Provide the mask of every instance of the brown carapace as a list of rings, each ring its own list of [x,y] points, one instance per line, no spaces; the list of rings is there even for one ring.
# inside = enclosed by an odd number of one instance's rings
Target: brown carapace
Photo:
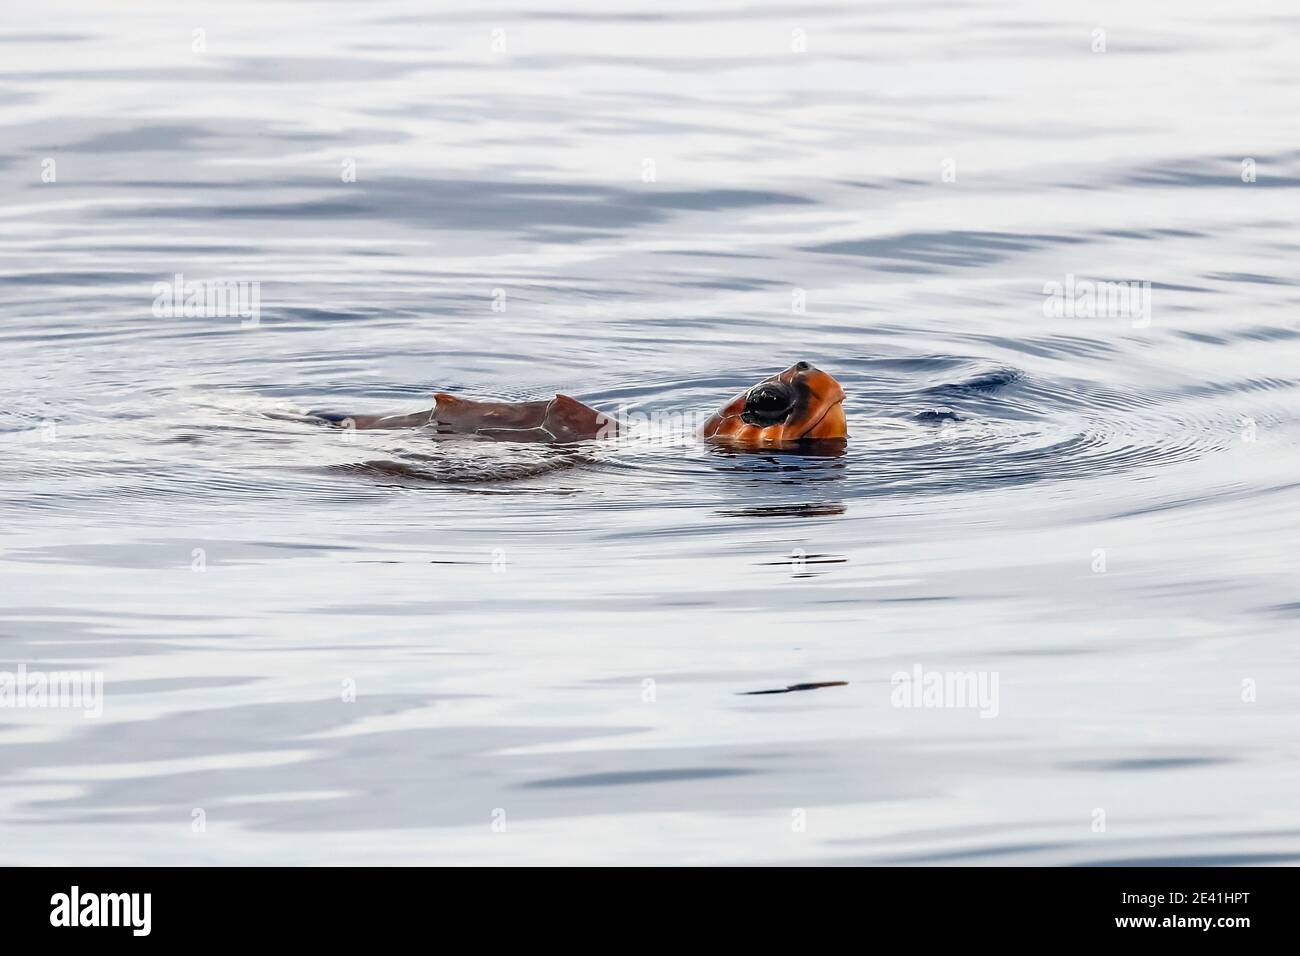
[[[744,446],[778,445],[811,440],[844,440],[847,436],[847,425],[842,403],[845,397],[842,387],[832,376],[806,362],[800,362],[761,382],[733,399],[706,422],[702,431],[704,437]]]
[[[469,400],[446,393],[435,393],[435,408],[406,415],[386,416],[360,415],[334,420],[334,424],[361,429],[427,427],[440,434],[471,434],[503,441],[548,442],[563,443],[589,439],[614,437],[619,433],[616,420],[568,396],[557,394],[553,399],[513,403]]]

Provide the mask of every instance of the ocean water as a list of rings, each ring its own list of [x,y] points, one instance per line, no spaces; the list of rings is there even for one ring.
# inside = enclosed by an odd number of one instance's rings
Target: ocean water
[[[0,863],[748,863],[1000,864],[1293,863],[1300,860],[1300,608],[1296,511],[1300,507],[1298,17],[1276,4],[1103,3],[1064,11],[1033,3],[446,2],[166,4],[22,6],[5,12],[0,46],[0,672],[100,676],[97,708],[0,706]],[[635,423],[628,440],[569,450],[322,428],[305,413],[415,410],[435,391],[520,400],[565,392]],[[750,384],[801,359],[816,362],[844,385],[851,437],[840,454],[745,453],[702,444],[689,425]],[[201,316],[170,307],[172,291],[222,280],[247,294]],[[413,465],[406,477],[360,467],[375,460]]]

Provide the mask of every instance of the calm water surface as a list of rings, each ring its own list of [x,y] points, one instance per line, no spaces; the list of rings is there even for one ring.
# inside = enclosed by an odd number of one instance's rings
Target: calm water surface
[[[1297,509],[1300,505],[1297,18],[1277,5],[1106,3],[1082,17],[1027,3],[500,3],[31,4],[5,14],[0,53],[0,669],[102,671],[104,715],[0,708],[0,861],[8,863],[823,862],[1010,864],[1300,861]],[[415,433],[340,433],[297,419],[305,410],[415,410],[435,390],[520,399],[565,393],[645,421],[629,441],[590,449],[561,469],[552,449],[433,443]],[[847,389],[851,439],[841,456],[733,454],[696,443],[680,423],[800,358],[830,370]],[[155,284],[176,276],[260,283],[260,317],[155,315]],[[1045,314],[1044,285],[1069,278],[1149,283],[1149,317]],[[997,709],[895,707],[893,675],[916,670],[997,678]],[[354,467],[369,460],[417,462],[423,477],[397,480]],[[747,693],[824,680],[848,685],[765,696]]]

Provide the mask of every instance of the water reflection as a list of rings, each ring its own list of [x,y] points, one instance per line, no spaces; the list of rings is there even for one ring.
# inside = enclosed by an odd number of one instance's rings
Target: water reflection
[[[738,470],[768,471],[775,469],[794,471],[809,470],[812,462],[825,459],[840,459],[844,457],[848,446],[847,439],[807,439],[778,448],[751,448],[720,442],[711,442],[709,446],[714,456],[735,461],[739,464]]]

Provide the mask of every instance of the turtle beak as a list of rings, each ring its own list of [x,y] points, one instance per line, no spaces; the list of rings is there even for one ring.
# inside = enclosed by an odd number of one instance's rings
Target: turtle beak
[[[800,437],[807,439],[843,439],[847,437],[847,423],[841,399],[829,406],[819,420]]]
[[[842,404],[845,396],[842,386],[829,374],[806,362],[801,362],[786,371],[782,377],[788,376],[806,390],[810,405],[807,416],[808,427],[799,437],[806,439],[843,439],[847,437],[847,423]]]

